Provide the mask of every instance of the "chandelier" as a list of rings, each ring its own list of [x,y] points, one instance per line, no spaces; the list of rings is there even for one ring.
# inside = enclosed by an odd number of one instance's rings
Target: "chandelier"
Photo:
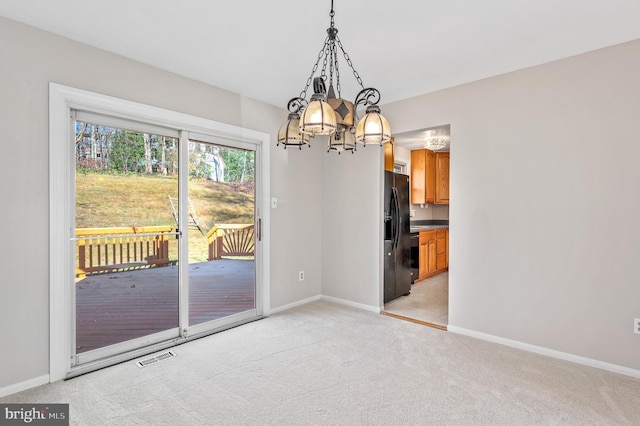
[[[287,120],[279,129],[277,145],[302,147],[304,145],[310,146],[310,139],[315,136],[329,135],[328,151],[348,151],[355,152],[357,142],[365,146],[369,144],[382,144],[391,140],[391,133],[388,121],[381,115],[379,106],[380,92],[374,88],[365,88],[361,79],[354,67],[338,36],[338,30],[335,26],[333,4],[332,0],[330,14],[330,27],[326,30],[327,36],[304,88],[298,97],[292,98],[287,105],[289,113]],[[353,103],[341,97],[340,72],[338,60],[338,51],[341,52],[361,88]],[[365,116],[358,120],[357,107],[365,108]],[[314,93],[307,102],[307,92],[312,83]],[[322,66],[319,76],[315,75],[322,60]]]

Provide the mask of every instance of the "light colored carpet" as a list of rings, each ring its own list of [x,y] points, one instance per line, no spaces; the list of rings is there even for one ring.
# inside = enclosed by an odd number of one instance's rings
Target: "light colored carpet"
[[[83,425],[126,425],[130,424],[203,425],[385,425],[466,424],[506,425],[569,424],[640,424],[640,380],[529,353],[361,310],[321,301],[276,314],[268,318],[176,347],[177,357],[140,369],[131,361],[66,381],[46,385],[0,399],[1,403],[70,403],[71,424]]]

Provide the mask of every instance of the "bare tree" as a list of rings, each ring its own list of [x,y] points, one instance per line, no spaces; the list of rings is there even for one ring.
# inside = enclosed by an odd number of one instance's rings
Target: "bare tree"
[[[152,161],[151,140],[150,136],[147,132],[143,134],[144,146],[145,169],[146,174],[150,174],[153,172],[152,165]]]

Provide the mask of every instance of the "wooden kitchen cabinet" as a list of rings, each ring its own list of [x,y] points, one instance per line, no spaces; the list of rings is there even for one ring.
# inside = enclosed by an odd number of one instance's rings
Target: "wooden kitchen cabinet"
[[[411,184],[410,199],[412,204],[449,204],[449,162],[450,154],[447,152],[435,152],[425,149],[411,151],[411,168],[410,172]]]
[[[428,274],[431,275],[437,271],[437,253],[436,240],[430,240],[428,243]]]
[[[449,152],[435,152],[435,204],[449,204],[449,185],[450,175],[449,170],[450,160],[450,156]]]
[[[419,245],[418,280],[424,279],[448,269],[448,228],[436,229],[438,230],[421,231],[419,235]]]
[[[411,151],[411,162],[410,177],[411,185],[410,196],[411,204],[429,204],[435,202],[435,181],[433,178],[435,171],[435,157],[434,152],[424,149]]]
[[[394,138],[392,137],[390,141],[384,144],[384,170],[392,172],[394,171]]]
[[[446,229],[438,229],[436,232],[436,257],[437,255],[436,264],[436,270],[443,270],[447,268],[446,255],[447,248],[446,245]]]
[[[422,279],[426,277],[429,272],[428,268],[429,264],[428,258],[429,248],[429,237],[428,232],[420,232],[419,237],[419,268],[418,279]]]
[[[445,236],[446,252],[446,266],[448,269],[449,263],[449,230],[447,227]]]

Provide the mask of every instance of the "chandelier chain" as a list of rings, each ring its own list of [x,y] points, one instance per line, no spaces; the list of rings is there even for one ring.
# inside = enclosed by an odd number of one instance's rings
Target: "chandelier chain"
[[[329,66],[329,82],[330,86],[333,82],[334,78],[335,63],[334,58],[334,45],[333,45],[330,40],[328,48],[329,52],[328,58]]]
[[[327,37],[323,46],[320,50],[316,61],[313,67],[310,75],[303,90],[301,92],[299,97],[305,99],[306,99],[306,95],[307,91],[311,84],[314,76],[318,68],[320,60],[324,55],[325,47],[328,41],[328,37]]]
[[[341,50],[346,61],[350,68],[352,69],[354,77],[363,90],[364,88],[363,81],[354,67],[352,62],[348,54],[345,50],[339,38],[336,35],[336,41]]]
[[[328,41],[325,45],[324,50],[323,63],[320,76],[323,77],[323,80],[326,80],[326,71],[328,59],[328,57],[330,53],[330,41]]]
[[[338,95],[338,98],[341,98],[341,91],[340,76],[339,65],[338,61],[337,50],[334,43],[332,46],[333,50],[333,59],[335,63],[334,68],[335,66],[336,80],[336,87]]]
[[[331,19],[331,27],[332,29],[335,25],[334,23],[334,19],[335,13],[333,7],[333,0],[331,2],[331,7],[329,15]]]

